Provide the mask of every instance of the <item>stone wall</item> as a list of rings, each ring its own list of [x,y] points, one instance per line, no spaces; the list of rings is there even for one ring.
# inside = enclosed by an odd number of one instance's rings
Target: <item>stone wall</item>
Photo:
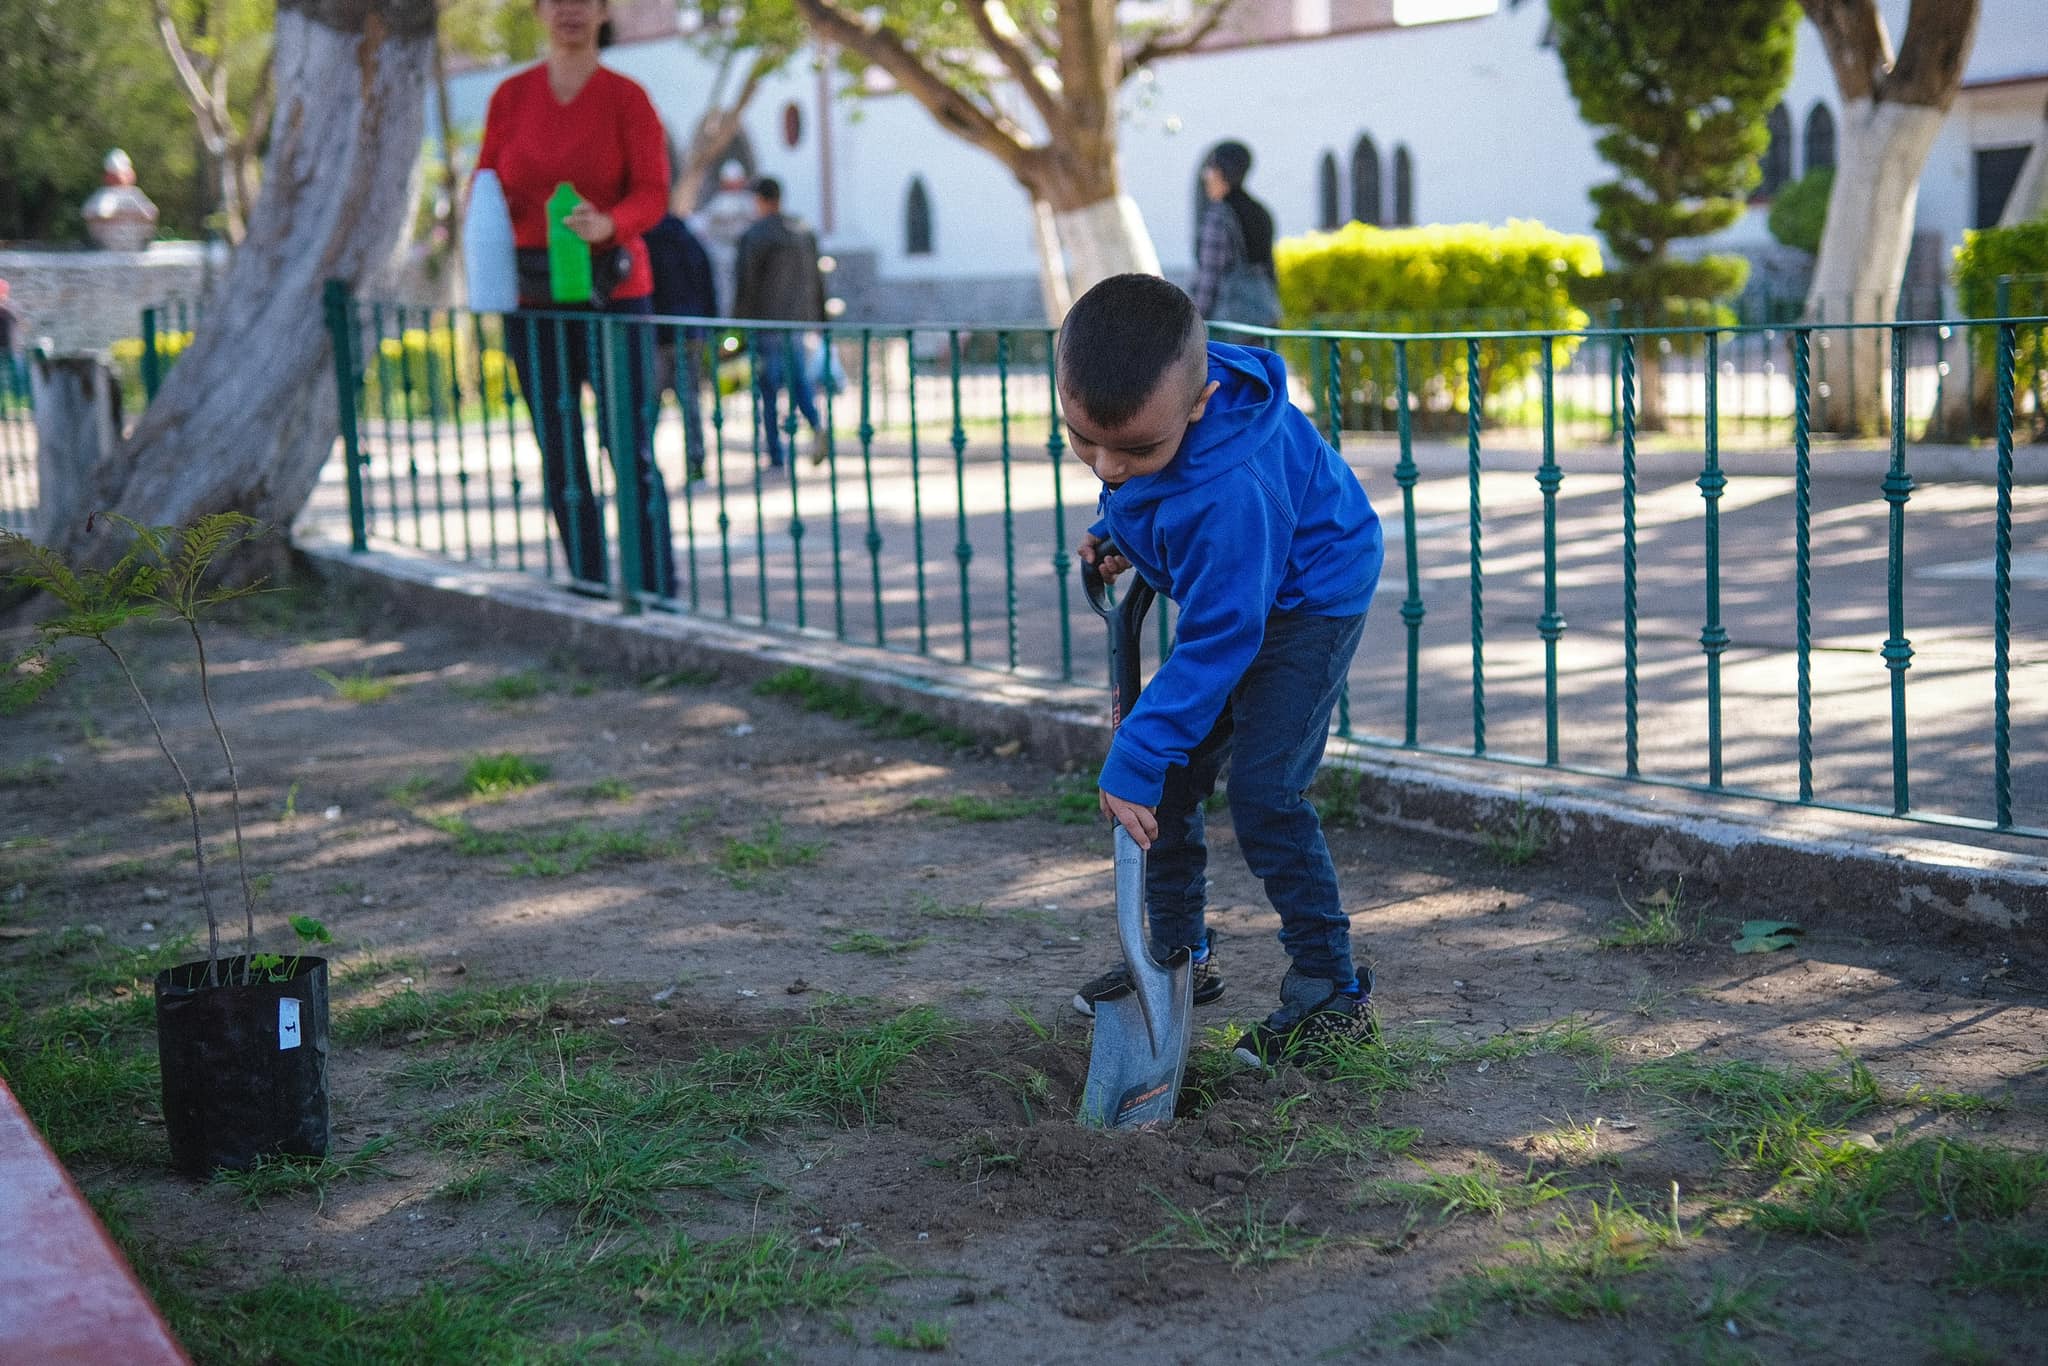
[[[195,307],[226,266],[226,248],[191,242],[165,242],[141,252],[41,249],[0,249],[0,275],[11,287],[10,305],[19,319],[17,339],[24,348],[46,337],[54,351],[103,351],[120,339],[140,336],[142,309],[183,301]]]

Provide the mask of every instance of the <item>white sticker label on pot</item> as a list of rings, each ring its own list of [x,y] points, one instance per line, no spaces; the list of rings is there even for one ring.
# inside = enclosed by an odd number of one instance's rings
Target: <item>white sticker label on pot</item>
[[[300,1018],[300,1001],[296,998],[280,998],[279,1003],[279,1017],[278,1026],[280,1051],[297,1048],[301,1045]]]

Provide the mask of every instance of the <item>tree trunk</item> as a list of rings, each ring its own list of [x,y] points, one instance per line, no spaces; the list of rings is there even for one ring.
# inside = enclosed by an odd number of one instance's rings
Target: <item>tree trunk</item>
[[[1057,220],[1051,207],[1044,199],[1034,196],[1031,201],[1033,220],[1033,234],[1040,280],[1042,301],[1047,320],[1056,326],[1062,319],[1073,301],[1069,291]]]
[[[1065,258],[1065,284],[1069,299],[1076,298],[1102,279],[1121,273],[1161,274],[1159,260],[1140,211],[1129,195],[1119,194],[1077,208],[1055,211],[1053,217]]]
[[[1943,110],[1923,105],[1876,101],[1866,97],[1846,102],[1840,124],[1841,153],[1828,204],[1826,225],[1807,302],[1808,321],[1886,321],[1894,317],[1915,221],[1918,179],[1943,121]],[[1864,433],[1879,431],[1885,419],[1889,346],[1883,328],[1833,334],[1829,339],[1826,381],[1829,392],[1815,406],[1829,428]]]
[[[82,524],[93,510],[92,491],[103,466],[118,448],[121,423],[119,386],[110,369],[94,355],[37,355],[30,357],[30,381],[37,436],[37,513],[29,532],[31,538],[48,544],[75,524]]]
[[[338,425],[332,365],[322,301],[325,280],[338,277],[359,286],[384,270],[410,213],[413,176],[422,141],[434,24],[432,0],[279,0],[275,39],[277,101],[261,198],[201,328],[112,465],[93,484],[90,503],[153,524],[183,523],[206,513],[235,509],[285,530],[304,504],[334,443]],[[51,542],[89,561],[96,550],[79,519],[52,531]]]
[[[437,132],[441,153],[442,193],[445,198],[447,238],[444,290],[455,306],[467,306],[467,274],[462,268],[463,257],[462,244],[464,197],[462,181],[455,163],[456,146],[444,49],[439,36],[438,21],[432,47],[432,77],[436,99]]]

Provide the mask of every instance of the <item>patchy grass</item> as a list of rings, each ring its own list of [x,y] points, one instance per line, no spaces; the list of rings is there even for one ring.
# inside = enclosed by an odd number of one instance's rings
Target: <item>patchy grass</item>
[[[1792,1155],[1786,1173],[1770,1194],[1752,1206],[1752,1223],[1761,1230],[1812,1236],[1870,1235],[1875,1223],[1886,1218],[1953,1221],[2012,1218],[2027,1212],[2048,1187],[2048,1154],[2021,1151],[1941,1137],[1909,1139],[1881,1145],[1842,1138],[1823,1131],[1813,1135]]]
[[[753,886],[765,873],[813,864],[824,846],[820,842],[802,843],[790,841],[779,819],[772,819],[758,826],[752,839],[727,838],[716,859],[716,866],[734,888],[742,889]]]
[[[820,1121],[873,1120],[880,1087],[915,1050],[947,1031],[943,1022],[929,1009],[915,1009],[876,1023],[842,1027],[813,1023],[738,1049],[709,1051],[686,1067],[636,1071],[604,1058],[584,1064],[566,1056],[551,1040],[535,1040],[506,1070],[502,1086],[445,1110],[430,1125],[431,1141],[481,1170],[471,1173],[471,1188],[507,1180],[522,1201],[566,1211],[582,1229],[631,1227],[670,1211],[673,1194],[693,1189],[735,1190],[757,1179],[748,1140],[770,1131]]]
[[[878,957],[891,957],[910,952],[930,942],[928,936],[918,936],[907,939],[891,939],[866,930],[847,932],[829,943],[830,950],[837,953],[856,953]]]
[[[591,826],[580,822],[563,825],[540,825],[493,831],[482,830],[457,815],[427,817],[425,823],[451,837],[455,851],[464,857],[516,856],[502,868],[508,875],[520,877],[558,877],[582,873],[593,867],[650,861],[679,854],[681,842],[644,831]]]
[[[1356,826],[1364,820],[1365,812],[1359,797],[1361,781],[1360,774],[1327,765],[1318,772],[1307,794],[1325,826]]]
[[[532,701],[555,689],[556,683],[544,672],[537,669],[525,669],[502,674],[482,683],[451,683],[450,688],[458,697],[504,707]]]
[[[2014,1296],[2029,1306],[2048,1304],[2048,1237],[2009,1230],[1996,1230],[1961,1245],[1958,1265],[1949,1282],[1955,1288],[1971,1291],[1987,1290]]]
[[[932,919],[962,921],[982,921],[991,918],[985,903],[947,903],[928,894],[919,894],[915,900],[912,911],[919,916]]]
[[[0,789],[54,786],[60,781],[62,766],[52,759],[44,756],[32,756],[16,763],[0,765]]]
[[[584,801],[605,801],[616,802],[630,800],[634,795],[634,788],[623,779],[609,777],[594,781],[579,789],[576,795]]]
[[[1619,898],[1626,917],[1613,921],[1597,941],[1601,948],[1632,949],[1671,947],[1688,942],[1697,935],[1700,915],[1685,904],[1683,879],[1679,879],[1672,889],[1659,888],[1645,899],[1641,907],[1633,906],[1625,897]]]
[[[1496,1305],[1515,1312],[1574,1320],[1627,1315],[1642,1297],[1629,1280],[1652,1266],[1659,1252],[1681,1239],[1680,1229],[1645,1217],[1614,1192],[1606,1203],[1592,1200],[1584,1211],[1568,1210],[1558,1215],[1549,1234],[1506,1244],[1511,1261],[1484,1267],[1460,1277],[1423,1309],[1389,1316],[1383,1326],[1402,1346],[1424,1341],[1449,1341],[1476,1325]]]
[[[330,688],[333,693],[342,700],[359,705],[375,704],[389,699],[399,686],[395,680],[374,675],[366,667],[351,676],[339,676],[325,669],[313,669],[313,674]]]
[[[1238,1212],[1231,1217],[1212,1217],[1208,1209],[1186,1210],[1154,1192],[1167,1213],[1168,1223],[1132,1249],[1137,1252],[1164,1251],[1194,1251],[1214,1256],[1238,1271],[1311,1256],[1329,1243],[1328,1235],[1307,1233],[1289,1216],[1274,1217],[1265,1204],[1254,1206],[1248,1197]]]
[[[1554,824],[1543,808],[1518,795],[1513,809],[1504,820],[1480,831],[1486,848],[1495,860],[1507,867],[1521,867],[1534,861],[1546,851],[1554,834]]]
[[[1535,1175],[1533,1165],[1519,1180],[1486,1167],[1467,1173],[1442,1173],[1419,1163],[1425,1176],[1413,1181],[1380,1181],[1367,1187],[1367,1193],[1380,1199],[1420,1206],[1435,1205],[1439,1218],[1446,1221],[1468,1213],[1500,1217],[1511,1211],[1524,1211],[1567,1196],[1572,1190],[1557,1184],[1554,1174]]]
[[[874,700],[856,685],[835,683],[820,677],[807,668],[796,667],[783,671],[754,685],[756,695],[787,698],[811,712],[820,712],[855,723],[871,733],[891,738],[928,738],[955,748],[976,748],[980,740],[970,732],[928,716]]]
[[[467,764],[460,780],[462,790],[474,796],[485,797],[503,796],[535,786],[546,779],[550,771],[548,766],[510,752],[474,755]]]
[[[393,1043],[401,1040],[447,1042],[486,1040],[537,1029],[570,994],[568,987],[552,983],[528,983],[506,986],[467,986],[446,992],[424,993],[410,987],[378,1001],[333,1012],[331,1028],[336,1038],[344,1042]]]
[[[876,1345],[905,1351],[942,1352],[949,1346],[950,1330],[943,1322],[918,1320],[907,1330],[901,1331],[885,1326],[877,1330],[875,1337]]]
[[[247,1208],[261,1209],[268,1200],[309,1192],[315,1195],[316,1209],[322,1207],[330,1186],[352,1178],[391,1175],[376,1159],[396,1141],[390,1134],[369,1140],[353,1153],[341,1158],[265,1157],[247,1171],[219,1171],[214,1178],[215,1183],[239,1191]]]

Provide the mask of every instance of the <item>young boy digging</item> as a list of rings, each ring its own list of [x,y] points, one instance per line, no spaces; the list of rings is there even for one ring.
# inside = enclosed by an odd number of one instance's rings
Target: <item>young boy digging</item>
[[[1129,567],[1181,608],[1173,650],[1117,730],[1100,776],[1099,805],[1148,850],[1147,899],[1153,951],[1192,950],[1194,1002],[1213,1002],[1225,991],[1204,919],[1207,886],[1203,804],[1229,760],[1231,813],[1240,847],[1281,919],[1279,937],[1291,960],[1276,1010],[1235,1045],[1238,1056],[1253,1066],[1269,1066],[1312,1043],[1372,1033],[1370,969],[1352,961],[1349,924],[1317,813],[1305,795],[1324,753],[1329,719],[1358,643],[1384,558],[1380,524],[1357,478],[1289,400],[1283,362],[1272,352],[1213,342],[1187,294],[1160,278],[1130,273],[1104,280],[1072,306],[1057,340],[1058,387],[1072,448],[1103,482],[1099,512],[1077,553],[1110,579]],[[1081,1013],[1132,988],[1121,964],[1082,986],[1073,1001]]]

